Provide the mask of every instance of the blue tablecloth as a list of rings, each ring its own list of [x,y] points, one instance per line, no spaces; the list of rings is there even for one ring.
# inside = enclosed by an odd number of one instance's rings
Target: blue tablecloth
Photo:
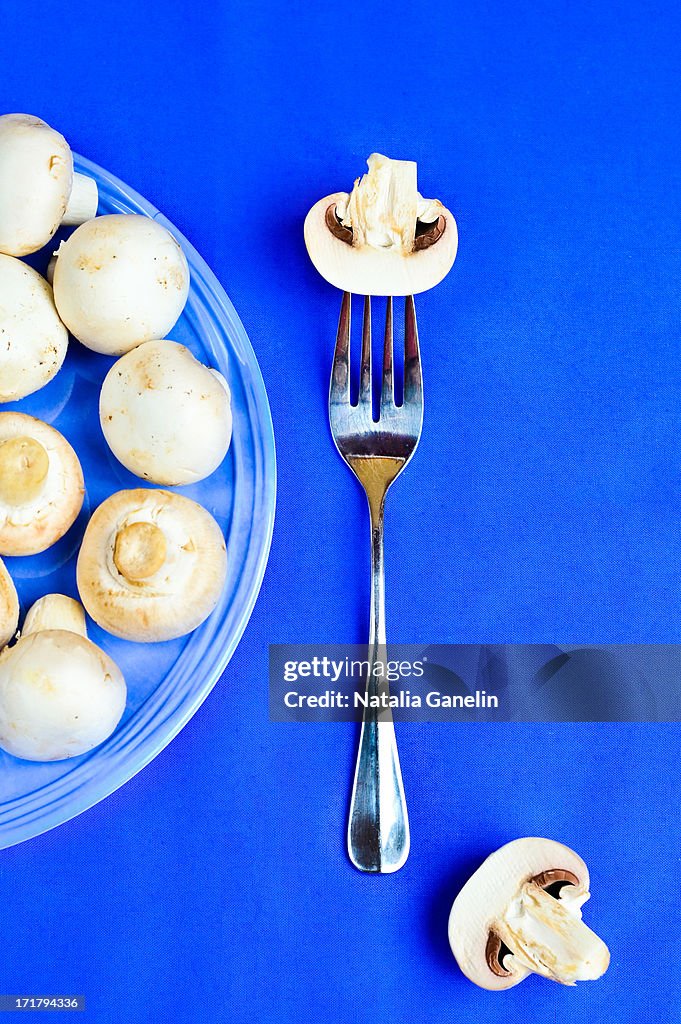
[[[309,205],[327,192],[348,187],[372,150],[419,161],[421,191],[447,202],[460,226],[460,255],[447,281],[418,301],[427,401],[424,433],[416,458],[393,490],[387,518],[388,634],[401,642],[681,643],[681,482],[678,464],[679,421],[680,143],[678,48],[681,14],[676,4],[536,3],[314,5],[293,0],[216,3],[8,3],[0,10],[0,109],[35,112],[64,131],[75,148],[140,190],[186,234],[221,279],[250,333],[269,391],[278,443],[279,503],[272,554],[259,602],[237,653],[207,703],[169,748],[122,790],[77,820],[1,855],[2,992],[83,992],[93,1021],[209,1021],[338,1024],[477,1022],[679,1021],[675,878],[679,860],[678,725],[402,725],[399,738],[413,833],[412,857],[396,876],[364,877],[346,859],[343,835],[358,728],[353,725],[281,725],[267,722],[267,643],[364,640],[366,631],[368,548],[364,499],[331,445],[324,404],[340,297],[316,275],[303,249],[302,222]],[[448,909],[462,882],[492,848],[521,835],[550,836],[572,845],[591,864],[593,896],[584,916],[610,944],[614,960],[604,980],[570,990],[533,978],[508,994],[485,994],[461,977],[446,943]]]

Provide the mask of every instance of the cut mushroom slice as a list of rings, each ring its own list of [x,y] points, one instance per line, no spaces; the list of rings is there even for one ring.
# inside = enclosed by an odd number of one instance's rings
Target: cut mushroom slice
[[[115,729],[124,711],[126,700],[126,684],[121,671],[112,659],[87,638],[84,613],[79,603],[63,595],[49,595],[36,602],[27,615],[22,636],[14,646],[6,648],[0,656],[0,747],[14,756],[31,761],[53,761],[80,755],[101,744]]]
[[[206,619],[218,602],[226,576],[226,549],[221,529],[207,510],[192,500],[170,491],[139,488],[116,492],[96,510],[85,532],[77,564],[77,582],[81,599],[91,617],[105,630],[120,638],[142,642],[169,640],[189,633]]]
[[[75,451],[60,433],[44,422],[28,415],[16,412],[1,412],[0,417],[0,555],[31,555],[46,550],[64,535],[76,519],[83,503],[84,487],[82,470]]]
[[[59,315],[73,335],[89,349],[110,355],[122,355],[144,342],[164,337],[177,321],[186,303],[189,286],[189,272],[186,259],[179,244],[166,228],[148,217],[130,214],[114,214],[98,217],[80,226],[59,248],[53,271],[54,296]]]
[[[318,272],[333,285],[344,291],[368,295],[412,295],[432,288],[442,280],[452,267],[457,252],[458,236],[455,218],[439,201],[423,199],[417,191],[416,163],[409,161],[392,160],[376,153],[368,158],[369,172],[356,181],[352,193],[334,193],[317,202],[307,215],[304,228],[305,240],[309,255]]]
[[[122,357],[112,366],[103,383],[100,400],[100,421],[105,438],[114,455],[131,472],[154,483],[168,485],[183,485],[201,480],[213,473],[223,460],[229,447],[232,431],[232,418],[229,388],[223,376],[199,362],[186,347],[168,340],[147,342]]]
[[[0,558],[0,648],[4,648],[17,632],[19,617],[19,605],[17,592],[12,579],[4,564]]]
[[[490,990],[506,989],[515,986],[533,972],[566,985],[574,985],[577,981],[598,979],[607,969],[610,957],[607,945],[582,922],[581,906],[589,899],[589,873],[584,861],[571,849],[555,841],[539,838],[524,838],[510,842],[491,855],[467,882],[454,902],[449,919],[449,937],[451,948],[463,973],[477,985]]]
[[[15,256],[22,256],[38,251],[52,238],[60,224],[78,225],[96,215],[98,200],[97,186],[94,180],[73,170],[73,158],[69,147],[63,136],[39,118],[24,114],[0,115],[0,252]]]
[[[14,257],[0,254],[0,403],[18,400],[40,389],[54,377],[62,365],[67,351],[68,333],[57,314],[50,285],[33,269]]]

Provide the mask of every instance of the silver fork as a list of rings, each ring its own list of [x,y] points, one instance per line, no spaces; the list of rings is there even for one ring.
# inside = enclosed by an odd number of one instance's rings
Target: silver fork
[[[413,455],[421,434],[423,415],[422,376],[413,296],[405,299],[404,395],[402,405],[396,406],[394,392],[392,299],[387,302],[379,421],[374,422],[372,412],[371,319],[370,297],[365,297],[358,405],[350,404],[350,293],[343,294],[330,388],[329,411],[331,430],[338,451],[362,485],[368,498],[371,528],[371,613],[366,694],[369,699],[389,693],[386,674],[376,670],[377,663],[387,661],[386,646],[383,531],[385,497],[389,488]],[[348,828],[348,852],[353,863],[359,870],[386,873],[398,870],[408,858],[410,840],[407,810],[391,710],[365,706],[353,787]]]

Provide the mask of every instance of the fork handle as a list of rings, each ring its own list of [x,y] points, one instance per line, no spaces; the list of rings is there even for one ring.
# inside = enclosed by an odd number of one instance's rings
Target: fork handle
[[[352,794],[348,830],[348,848],[350,859],[357,868],[364,871],[387,873],[397,871],[405,862],[409,852],[410,839],[407,811],[392,714],[390,710],[365,706]],[[382,487],[368,487],[363,479],[369,503],[371,523],[371,614],[366,695],[369,699],[390,691],[386,672],[376,672],[377,663],[387,664],[385,618],[384,561],[383,530],[385,496],[390,480]]]

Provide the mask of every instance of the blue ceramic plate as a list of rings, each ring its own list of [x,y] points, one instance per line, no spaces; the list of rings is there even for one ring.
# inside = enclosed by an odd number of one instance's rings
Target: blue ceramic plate
[[[63,823],[113,792],[153,759],[190,719],[222,674],[247,624],[260,587],[270,547],[274,513],[276,480],[274,438],[268,401],[256,358],[237,314],[215,276],[178,230],[132,189],[87,160],[75,156],[76,169],[95,178],[99,188],[99,214],[122,212],[147,215],[167,227],[183,247],[192,275],[187,307],[169,337],[188,346],[197,357],[223,372],[231,388],[234,425],[232,445],[224,464],[207,480],[178,490],[207,507],[223,528],[227,540],[228,574],[223,597],[211,617],[189,637],[160,644],[142,645],[114,639],[89,621],[89,636],[118,662],[128,682],[128,701],[124,717],[111,739],[91,753],[68,761],[40,764],[22,761],[0,752],[0,848],[11,846]],[[83,466],[87,490],[83,512],[68,534],[55,547],[40,555],[4,560],[17,585],[23,613],[36,598],[53,591],[77,597],[74,562],[89,514],[110,494],[120,489],[145,485],[117,462],[107,448],[98,422],[99,387],[113,359],[93,353],[72,340],[63,369],[48,386],[27,399],[1,407],[27,412],[51,423],[74,445]],[[44,270],[47,252],[30,261]]]

